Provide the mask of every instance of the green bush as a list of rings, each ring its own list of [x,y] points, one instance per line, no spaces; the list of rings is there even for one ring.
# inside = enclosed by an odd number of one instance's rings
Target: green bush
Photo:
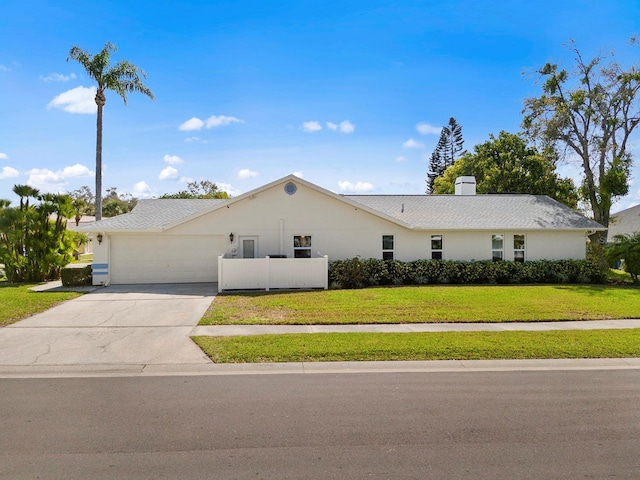
[[[350,259],[330,262],[329,279],[332,288],[362,288],[372,286],[402,285],[453,284],[520,284],[543,283],[604,283],[606,279],[603,273],[594,262],[582,260],[532,261],[523,263],[504,261],[495,262],[489,261],[466,262],[462,261],[420,260],[405,263],[396,260],[362,259],[357,257]]]
[[[91,265],[89,265],[84,267],[78,268],[67,267],[62,269],[61,273],[62,283],[63,286],[88,286],[92,285],[92,269]]]

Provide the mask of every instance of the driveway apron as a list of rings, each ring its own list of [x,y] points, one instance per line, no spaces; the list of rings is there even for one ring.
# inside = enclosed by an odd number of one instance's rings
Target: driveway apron
[[[216,284],[202,284],[115,285],[102,288],[11,325],[0,329],[0,366],[73,366],[166,365],[207,364],[211,362],[188,337],[211,303],[217,291]]]

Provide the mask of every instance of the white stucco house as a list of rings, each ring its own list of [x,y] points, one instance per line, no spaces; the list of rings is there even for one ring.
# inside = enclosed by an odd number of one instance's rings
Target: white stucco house
[[[92,234],[94,253],[93,280],[95,285],[139,283],[198,282],[219,282],[219,289],[241,285],[246,288],[270,287],[263,275],[280,275],[279,286],[314,286],[300,270],[311,269],[326,277],[327,261],[356,257],[410,261],[419,259],[474,260],[501,259],[511,261],[547,259],[585,259],[585,235],[606,228],[546,196],[522,195],[476,195],[474,177],[460,177],[455,195],[342,195],[334,193],[303,179],[290,175],[239,196],[224,200],[161,199],[140,200],[132,212],[96,222],[81,229]],[[257,272],[259,279],[241,282]]]

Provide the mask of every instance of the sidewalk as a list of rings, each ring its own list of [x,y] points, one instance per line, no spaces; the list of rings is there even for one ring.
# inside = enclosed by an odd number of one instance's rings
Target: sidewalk
[[[526,331],[573,330],[614,329],[640,328],[640,319],[620,319],[618,320],[583,321],[537,322],[465,323],[372,324],[352,325],[229,325],[199,326],[194,328],[191,336],[233,336],[271,334],[304,333],[366,332],[397,333],[468,331],[513,331],[517,330]]]

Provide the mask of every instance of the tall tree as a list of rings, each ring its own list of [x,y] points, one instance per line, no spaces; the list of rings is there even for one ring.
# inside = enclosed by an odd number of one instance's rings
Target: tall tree
[[[123,100],[126,106],[128,92],[136,92],[144,94],[153,100],[154,96],[150,89],[142,83],[142,79],[146,79],[146,73],[135,65],[125,60],[119,62],[112,66],[110,64],[110,53],[116,51],[117,47],[108,41],[101,51],[94,56],[76,46],[71,47],[68,59],[77,60],[82,66],[89,77],[96,81],[97,85],[95,100],[97,107],[96,142],[96,177],[95,200],[95,213],[97,221],[102,218],[102,138],[103,108],[106,102],[105,90],[111,90],[117,93]]]
[[[74,217],[77,226],[78,225],[83,215],[94,215],[95,209],[95,197],[89,186],[83,186],[69,193],[72,200],[75,212]]]
[[[187,190],[183,190],[172,194],[164,194],[159,198],[190,199],[226,199],[230,197],[227,192],[220,190],[216,184],[208,180],[201,180],[198,182],[194,181],[187,183]]]
[[[577,156],[582,165],[583,177],[580,195],[590,206],[594,220],[608,228],[611,206],[616,199],[628,193],[631,161],[631,154],[628,150],[628,140],[640,121],[640,107],[637,94],[640,87],[640,74],[634,65],[625,71],[615,62],[605,63],[605,57],[598,56],[587,62],[572,41],[571,50],[574,55],[575,69],[571,74],[554,64],[548,63],[538,70],[542,84],[542,94],[538,97],[525,99],[523,126],[530,137],[544,145],[558,145],[567,156]],[[602,245],[606,240],[606,232],[595,232],[591,237],[591,245]]]
[[[464,141],[462,135],[462,128],[457,122],[454,117],[451,117],[448,124],[442,128],[438,143],[430,157],[429,170],[427,174],[427,193],[432,193],[435,179],[441,176],[447,168],[453,164],[459,156],[464,153],[463,148]]]
[[[556,164],[557,154],[551,148],[541,153],[533,146],[529,146],[522,136],[502,131],[497,138],[491,135],[489,140],[474,147],[473,153],[466,153],[444,172],[434,183],[433,194],[454,194],[456,178],[460,176],[475,176],[477,185],[477,193],[489,194],[504,193],[522,193],[538,195],[547,195],[572,208],[577,207],[578,195],[571,179],[559,177],[556,172]]]
[[[129,212],[134,208],[137,203],[137,199],[128,193],[118,193],[116,187],[112,187],[107,189],[104,201],[104,212],[107,217],[111,217]]]

